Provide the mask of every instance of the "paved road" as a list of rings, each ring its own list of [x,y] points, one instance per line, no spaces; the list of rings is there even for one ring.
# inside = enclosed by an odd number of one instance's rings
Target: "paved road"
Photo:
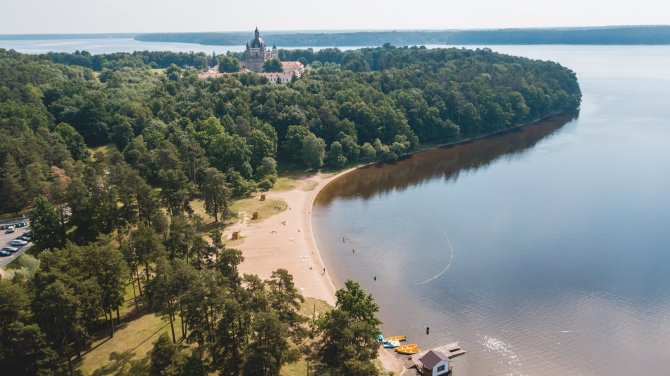
[[[16,228],[15,232],[10,234],[5,234],[5,230],[0,230],[0,248],[9,245],[9,242],[14,239],[19,237],[25,233],[30,231],[30,227],[23,227],[21,228]],[[9,256],[5,257],[0,257],[0,269],[4,269],[7,265],[18,257],[32,246],[31,241],[27,245],[19,248],[19,251]]]

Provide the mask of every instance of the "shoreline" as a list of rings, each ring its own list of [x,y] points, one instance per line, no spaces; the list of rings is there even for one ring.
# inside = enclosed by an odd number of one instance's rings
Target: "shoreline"
[[[228,226],[224,234],[228,240],[233,231],[240,231],[243,239],[242,243],[233,247],[242,251],[245,260],[238,266],[241,273],[255,274],[264,279],[269,278],[274,270],[284,267],[293,277],[295,286],[303,296],[321,299],[334,306],[336,301],[335,293],[336,288],[318,249],[312,227],[311,212],[316,196],[330,182],[358,168],[358,166],[333,174],[319,173],[295,180],[295,187],[289,190],[264,192],[267,200],[282,200],[288,205],[286,209],[260,221],[244,220]],[[259,199],[260,194],[254,194],[254,198]]]
[[[259,221],[243,220],[229,226],[225,233],[228,240],[232,231],[240,231],[244,241],[236,247],[242,251],[244,260],[239,267],[241,273],[255,274],[264,279],[269,278],[274,270],[284,267],[293,277],[295,286],[303,296],[320,299],[333,306],[337,303],[335,293],[337,289],[323,260],[314,235],[311,214],[316,197],[329,183],[359,168],[390,161],[375,161],[369,163],[359,164],[338,172],[328,173],[321,172],[294,180],[295,186],[287,191],[270,191],[265,193],[267,200],[277,199],[286,202],[287,209]],[[438,148],[454,146],[492,137],[543,122],[557,116],[568,116],[573,111],[564,111],[549,115],[537,120],[494,132],[441,144],[433,145],[400,156],[398,160],[410,157],[415,154]],[[378,358],[386,370],[402,373],[403,367],[397,358],[380,348]],[[259,200],[260,192],[252,196]]]
[[[245,260],[238,266],[241,273],[255,274],[264,279],[269,278],[275,269],[284,268],[292,275],[295,286],[303,296],[322,300],[334,307],[336,302],[335,293],[337,289],[323,260],[312,229],[312,218],[311,213],[315,199],[322,189],[334,180],[364,165],[360,165],[335,173],[320,173],[295,180],[296,186],[286,191],[270,191],[265,193],[266,200],[279,199],[286,202],[287,209],[258,222],[245,220],[229,226],[224,234],[228,240],[233,231],[241,231],[244,242],[234,247],[242,251]],[[400,375],[403,371],[403,364],[392,354],[380,347],[378,353],[378,359],[384,369]],[[253,196],[259,200],[260,193]]]
[[[450,147],[464,144],[496,136],[505,134],[509,132],[514,132],[529,126],[537,125],[542,122],[547,121],[553,118],[563,116],[567,116],[571,114],[578,114],[580,110],[579,106],[578,108],[570,110],[570,109],[555,112],[532,121],[523,123],[507,128],[483,134],[478,136],[468,137],[444,143],[430,144],[418,149],[399,156],[397,160],[401,160],[413,155],[429,151],[433,149]],[[358,168],[379,163],[389,162],[391,160],[381,160],[359,165],[351,169]]]

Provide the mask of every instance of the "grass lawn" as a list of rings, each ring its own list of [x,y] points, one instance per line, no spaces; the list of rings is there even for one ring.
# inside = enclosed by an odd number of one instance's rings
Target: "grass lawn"
[[[78,364],[77,369],[85,375],[110,375],[118,373],[138,375],[147,375],[150,362],[148,356],[153,346],[153,342],[164,332],[170,332],[170,327],[167,321],[153,314],[147,314],[134,320],[119,325],[113,338],[104,338],[95,342],[91,350],[82,357],[82,361]],[[175,325],[178,336],[178,320]]]
[[[207,224],[212,222],[214,221],[214,217],[210,215],[205,211],[204,204],[204,200],[200,199],[195,199],[190,202],[190,205],[193,210],[194,214],[198,215],[199,216],[203,219],[203,224]]]
[[[307,317],[311,320],[316,315],[317,317],[333,309],[333,307],[323,300],[309,297],[305,297],[305,301],[302,303],[299,311],[303,315]],[[307,375],[307,361],[304,357],[294,363],[284,365],[281,370],[280,376],[302,376]]]
[[[280,371],[280,376],[303,376],[307,375],[307,361],[302,357],[300,360],[294,363],[288,364],[283,366]]]
[[[272,199],[261,201],[257,195],[253,197],[234,201],[231,206],[230,209],[232,213],[232,218],[238,220],[243,219],[247,219],[251,220],[252,213],[257,211],[259,213],[259,217],[258,221],[262,221],[264,219],[286,210],[286,202],[282,200]]]
[[[333,309],[331,305],[326,302],[322,300],[310,297],[305,297],[305,301],[301,305],[299,312],[303,315],[311,319],[315,313],[317,317]]]
[[[94,147],[89,147],[88,149],[93,159],[96,153],[101,152],[104,156],[106,158],[108,157],[110,153],[117,149],[115,144],[110,143],[102,146]]]
[[[157,338],[163,333],[170,335],[170,327],[168,321],[152,313],[141,316],[118,326],[113,338],[108,338],[105,331],[101,332],[102,337],[94,342],[91,350],[83,356],[81,361],[76,368],[84,375],[98,376],[119,374],[140,375],[148,375],[150,363],[149,354]],[[312,319],[314,312],[318,316],[334,308],[324,301],[313,298],[305,298],[305,302],[301,305],[300,313]],[[304,358],[295,363],[285,365],[281,371],[280,376],[301,376],[307,374],[307,363]],[[176,336],[180,336],[180,329],[179,318],[174,323]],[[132,287],[125,294],[132,296]]]
[[[296,185],[296,183],[295,179],[288,177],[279,177],[275,183],[271,190],[274,191],[288,191],[294,189]]]
[[[318,185],[318,183],[314,181],[306,181],[301,185],[300,189],[304,191],[311,191],[315,189]]]

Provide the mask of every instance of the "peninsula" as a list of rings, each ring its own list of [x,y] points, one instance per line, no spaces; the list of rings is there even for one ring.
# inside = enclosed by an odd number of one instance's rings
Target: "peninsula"
[[[32,249],[10,266],[12,278],[1,280],[4,302],[12,310],[3,340],[24,343],[29,350],[10,353],[15,374],[74,372],[92,373],[99,367],[117,367],[127,373],[144,366],[150,356],[153,366],[182,370],[192,366],[206,373],[225,371],[241,375],[278,374],[290,367],[315,367],[317,373],[374,375],[380,371],[374,361],[378,356],[379,307],[357,282],[348,281],[337,292],[314,242],[309,215],[315,195],[334,175],[317,174],[320,169],[340,170],[380,160],[394,160],[422,148],[504,131],[549,115],[578,108],[582,95],[574,72],[554,62],[533,60],[495,53],[490,50],[398,48],[391,45],[347,51],[269,49],[257,30],[244,54],[209,55],[192,53],[144,52],[92,55],[85,51],[28,55],[0,49],[0,172],[2,176],[0,210],[10,223],[24,214],[30,216]],[[297,67],[302,69],[289,80],[274,81],[264,73]],[[337,305],[317,310],[318,300],[305,301],[306,296]],[[356,343],[355,350],[341,351],[343,343]],[[216,65],[221,75],[202,77]],[[291,180],[286,176],[307,175],[311,177]],[[32,353],[40,359],[23,359]],[[398,365],[387,360],[387,369]]]

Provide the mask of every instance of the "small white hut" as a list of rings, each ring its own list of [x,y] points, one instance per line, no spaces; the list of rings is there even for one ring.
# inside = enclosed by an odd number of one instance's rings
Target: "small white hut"
[[[443,353],[439,351],[429,350],[424,356],[419,359],[419,363],[423,366],[419,368],[421,374],[425,375],[438,376],[443,376],[450,375],[452,367],[449,358]]]

